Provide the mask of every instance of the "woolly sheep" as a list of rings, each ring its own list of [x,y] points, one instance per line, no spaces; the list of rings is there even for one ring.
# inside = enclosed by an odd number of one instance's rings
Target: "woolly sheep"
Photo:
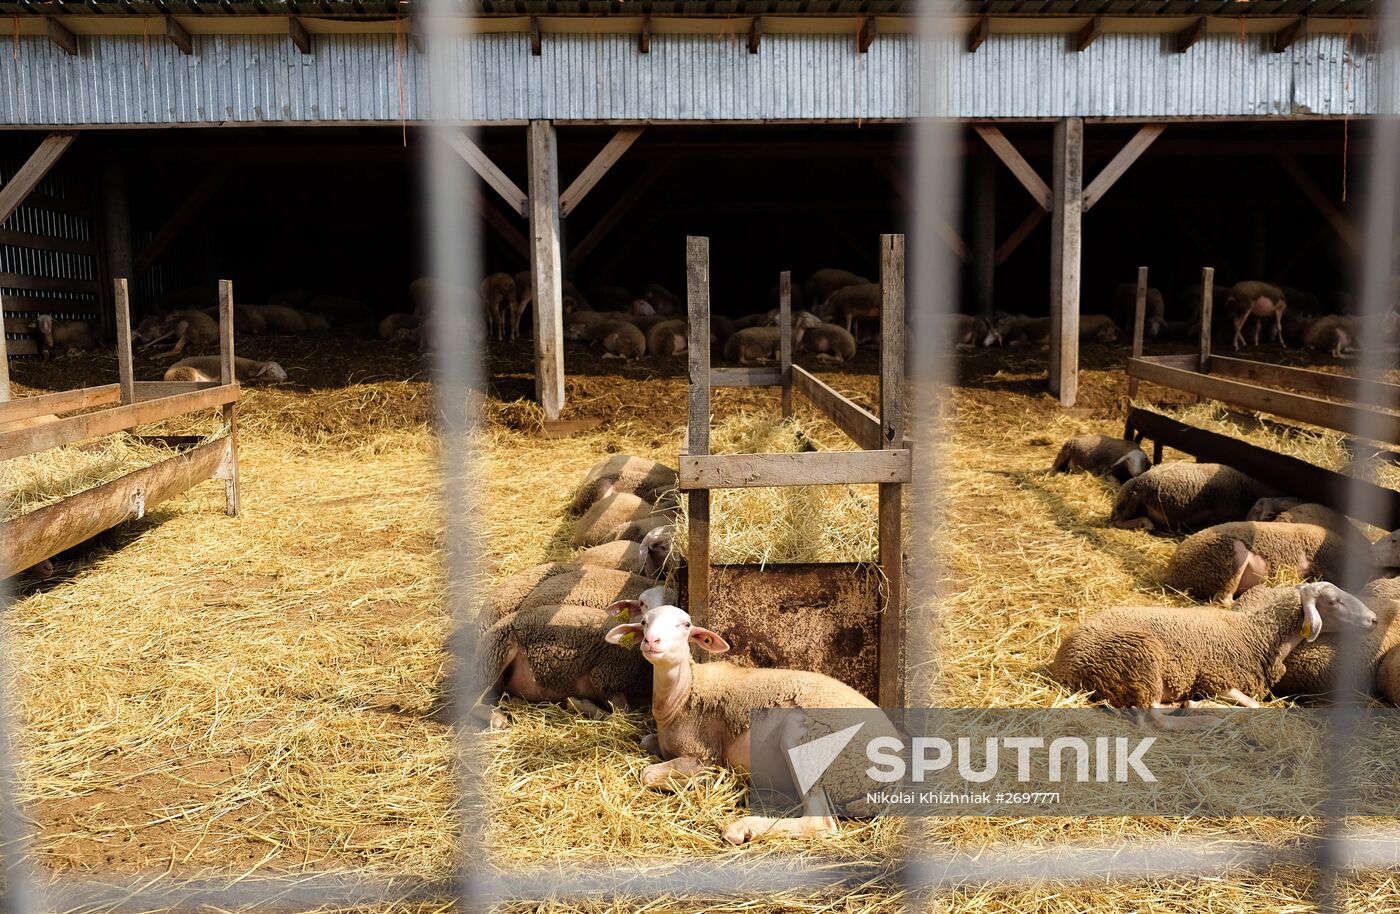
[[[1232,346],[1237,351],[1245,341],[1242,330],[1251,318],[1255,320],[1253,344],[1258,345],[1262,321],[1267,318],[1273,319],[1280,347],[1286,348],[1283,332],[1283,316],[1288,306],[1284,293],[1278,286],[1260,281],[1245,281],[1234,284],[1225,298],[1225,310],[1231,315],[1234,328]]]
[[[723,764],[745,772],[750,766],[750,716],[752,709],[771,708],[875,709],[875,705],[849,686],[823,674],[798,670],[742,668],[726,662],[695,663],[691,655],[691,646],[713,654],[726,652],[730,645],[716,633],[691,623],[689,615],[674,605],[647,607],[628,601],[618,607],[630,613],[642,612],[642,619],[617,625],[605,635],[610,645],[637,638],[642,657],[653,666],[652,709],[659,732],[643,740],[643,748],[664,760],[642,770],[643,786],[677,786],[702,771],[706,765]],[[768,832],[806,837],[838,830],[826,800],[858,801],[864,797],[864,785],[827,776],[823,790],[808,796],[803,817],[779,819],[749,815],[726,825],[724,839],[736,846]],[[790,718],[792,725],[774,735],[783,754],[818,735]],[[896,734],[889,721],[867,720],[863,738]],[[794,796],[801,795],[794,777],[790,783],[774,783],[769,786]],[[762,746],[765,738],[759,736],[753,745]]]
[[[584,549],[575,556],[575,561],[582,565],[615,569],[651,578],[659,578],[673,570],[678,563],[678,556],[674,549],[675,527],[670,525],[653,528],[638,542],[627,540],[619,540]]]
[[[1308,580],[1340,579],[1346,571],[1347,540],[1326,528],[1311,524],[1241,521],[1220,524],[1191,535],[1179,545],[1168,565],[1164,578],[1165,585],[1204,600],[1225,603],[1284,568]]]
[[[193,381],[198,382],[219,381],[221,376],[220,367],[221,358],[217,356],[199,356],[183,359],[173,364],[164,375],[165,381]],[[287,374],[280,364],[272,361],[259,361],[235,356],[235,379],[241,382],[262,381],[279,382],[287,380]]]
[[[275,334],[292,335],[304,334],[308,329],[305,314],[291,307],[275,304],[269,304],[260,306],[247,306],[254,311],[263,319],[268,331]]]
[[[1115,288],[1113,298],[1113,308],[1115,321],[1118,325],[1131,331],[1136,320],[1136,303],[1137,287],[1135,283],[1122,283]],[[1145,305],[1144,334],[1147,338],[1155,339],[1165,327],[1165,305],[1161,290],[1150,287],[1146,289]]]
[[[573,537],[573,545],[577,547],[592,546],[621,539],[640,541],[650,530],[675,521],[675,510],[661,508],[633,494],[622,492],[615,492],[596,501],[578,520]]]
[[[999,338],[1008,345],[1036,345],[1043,348],[1048,346],[1050,331],[1050,321],[1049,317],[1031,318],[1025,315],[1014,315],[999,311],[993,318],[993,329]]]
[[[781,345],[781,328],[770,326],[755,326],[738,330],[726,341],[724,353],[726,359],[742,365],[757,361],[770,361],[778,358]],[[807,329],[797,324],[792,330],[792,341],[794,346],[800,346]]]
[[[244,305],[235,305],[234,314],[235,329],[236,333],[257,335],[266,333],[268,328],[267,322],[261,311],[256,306]]]
[[[639,598],[642,593],[658,584],[655,580],[618,570],[563,562],[551,562],[527,568],[504,580],[491,589],[484,602],[482,619],[485,625],[493,624],[513,612],[541,605],[579,605],[600,608],[619,600]]]
[[[609,285],[591,287],[589,294],[589,298],[602,305],[605,310],[623,311],[627,309],[636,297],[629,290],[624,287]]]
[[[843,286],[828,298],[828,307],[835,310],[830,322],[844,325],[845,329],[854,335],[856,331],[856,322],[860,320],[879,320],[881,316],[883,300],[881,284],[868,282],[863,284]]]
[[[1298,524],[1312,524],[1323,527],[1341,536],[1348,541],[1347,546],[1348,550],[1368,551],[1372,545],[1367,536],[1342,513],[1322,504],[1306,502],[1296,498],[1281,497],[1261,499],[1253,506],[1245,519],[1252,521],[1271,521]]]
[[[675,319],[661,322],[653,326],[647,333],[647,354],[659,356],[671,356],[686,353],[688,342],[688,326],[686,321]]]
[[[1117,494],[1111,517],[1112,526],[1128,529],[1198,530],[1212,525],[1242,519],[1259,498],[1277,495],[1277,491],[1228,466],[1221,464],[1175,462],[1157,465],[1124,484]]]
[[[1296,646],[1345,625],[1367,630],[1376,624],[1376,615],[1361,600],[1326,581],[1279,589],[1270,599],[1255,601],[1248,609],[1232,610],[1215,607],[1112,608],[1091,617],[1070,634],[1060,646],[1049,668],[1054,678],[1068,688],[1089,693],[1113,706],[1141,709],[1148,718],[1164,726],[1169,723],[1151,709],[1178,707],[1193,700],[1227,697],[1252,708],[1285,673],[1285,661]]]
[[[823,323],[804,331],[801,337],[801,350],[814,354],[816,358],[840,362],[853,358],[856,351],[856,342],[852,334],[836,324]]]
[[[1370,548],[1370,558],[1377,571],[1378,575],[1382,577],[1394,577],[1400,574],[1400,529],[1377,540]]]
[[[1150,462],[1134,441],[1102,435],[1085,435],[1070,439],[1063,445],[1049,471],[1050,474],[1083,472],[1103,476],[1111,476],[1122,482],[1142,474],[1150,468]]]
[[[828,304],[830,297],[838,290],[848,286],[869,284],[869,279],[844,270],[827,268],[818,270],[807,279],[804,289],[806,302],[811,309],[830,322],[836,315]]]
[[[959,314],[942,316],[948,344],[959,350],[972,350],[978,346],[989,347],[1003,342],[990,321],[987,317]]]
[[[414,331],[419,330],[423,320],[416,315],[403,313],[395,313],[387,316],[380,321],[377,332],[378,336],[381,340],[389,341],[401,338],[401,332],[405,330]]]
[[[1390,586],[1389,580],[1369,583],[1357,596],[1372,609],[1377,618],[1376,626],[1345,641],[1328,632],[1313,642],[1300,644],[1287,658],[1285,675],[1272,687],[1276,695],[1326,695],[1334,692],[1340,677],[1339,657],[1345,643],[1346,655],[1356,668],[1354,681],[1363,689],[1385,695],[1386,691],[1381,670],[1383,658],[1400,643],[1400,601],[1400,588]],[[1271,592],[1287,588],[1258,588],[1241,599],[1238,607],[1253,606],[1258,600],[1255,595],[1262,592],[1262,599],[1269,599]]]
[[[635,359],[646,353],[646,336],[636,324],[622,319],[604,321],[592,327],[590,333],[590,341],[600,346],[604,351],[603,358]]]
[[[170,312],[158,325],[153,335],[148,335],[144,348],[148,348],[161,341],[174,336],[176,340],[171,349],[155,355],[159,358],[180,354],[189,344],[198,347],[217,344],[220,338],[218,322],[206,312],[194,309],[184,309]]]
[[[620,314],[613,312],[596,312],[584,310],[579,310],[566,315],[564,321],[564,337],[568,340],[590,340],[593,328],[605,322],[618,319]]]
[[[680,299],[665,287],[659,284],[653,283],[643,287],[643,298],[652,306],[655,313],[664,316],[669,316],[681,313],[683,309]]]
[[[509,273],[494,273],[484,278],[480,285],[480,292],[492,338],[504,341],[509,325],[509,339],[518,339],[520,318],[524,310],[517,294],[515,279]]]
[[[90,321],[70,320],[54,320],[50,314],[40,314],[28,326],[40,334],[40,349],[43,359],[48,360],[55,351],[62,354],[72,351],[97,349],[99,344],[96,327]]]
[[[652,686],[646,662],[634,651],[607,642],[604,637],[619,619],[613,610],[573,605],[543,605],[511,613],[482,633],[473,667],[474,682],[469,693],[479,697],[472,712],[478,719],[488,718],[494,728],[504,725],[504,718],[488,709],[500,691],[529,702],[565,702],[591,716],[603,716],[598,704],[606,702],[615,711],[625,711],[648,703]]]
[[[1080,316],[1079,329],[1079,338],[1081,342],[1090,342],[1109,343],[1118,340],[1118,330],[1112,319],[1108,315],[1098,314],[1085,314]]]
[[[599,500],[611,494],[624,492],[636,495],[645,501],[655,504],[663,501],[663,497],[675,491],[678,485],[678,475],[675,469],[649,459],[627,454],[617,454],[604,459],[592,467],[575,495],[570,508],[571,513],[576,515],[585,511]],[[672,507],[675,503],[671,502],[665,507]]]
[[[1318,318],[1307,325],[1302,336],[1302,344],[1307,348],[1329,352],[1332,356],[1340,358],[1347,350],[1358,348],[1362,328],[1361,321],[1358,317],[1346,315],[1328,315]]]

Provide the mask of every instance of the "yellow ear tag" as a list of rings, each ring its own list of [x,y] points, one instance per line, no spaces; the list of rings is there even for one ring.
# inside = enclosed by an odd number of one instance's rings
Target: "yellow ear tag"
[[[637,636],[633,633],[627,633],[619,639],[619,645],[625,649],[630,649],[636,644]],[[616,624],[626,624],[630,622],[631,611],[625,608],[619,612],[615,618]]]
[[[1311,624],[1310,620],[1304,623],[1302,630],[1302,638],[1307,641],[1311,636]]]

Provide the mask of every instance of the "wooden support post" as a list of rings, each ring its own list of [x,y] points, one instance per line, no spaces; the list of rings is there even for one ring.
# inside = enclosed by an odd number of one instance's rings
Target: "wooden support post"
[[[101,174],[101,248],[97,255],[103,259],[106,282],[111,282],[119,277],[127,278],[133,275],[133,251],[128,190],[125,167],[116,163],[108,163],[103,166]]]
[[[971,260],[974,277],[974,300],[978,314],[990,316],[994,309],[995,296],[996,238],[996,162],[984,153],[973,158],[973,183],[971,239]]]
[[[1140,358],[1143,350],[1144,325],[1146,318],[1146,303],[1148,283],[1148,267],[1143,266],[1138,269],[1138,276],[1135,301],[1135,317],[1133,329],[1133,339],[1132,352],[1134,358]],[[1128,393],[1130,401],[1136,397],[1140,381],[1135,377],[1130,377]]]
[[[119,276],[113,280],[114,290],[114,321],[116,330],[118,370],[122,404],[131,404],[136,402],[132,346],[132,332],[130,314],[128,279],[124,276]]]
[[[222,187],[234,170],[234,165],[225,162],[215,166],[167,221],[155,234],[150,242],[135,258],[133,278],[138,278],[146,272],[165,251],[184,231],[189,224]]]
[[[1200,351],[1198,366],[1198,371],[1206,374],[1209,370],[1212,342],[1214,267],[1204,267],[1202,273]]]
[[[898,483],[881,483],[878,490],[878,542],[879,562],[884,582],[884,605],[880,621],[879,668],[879,704],[884,707],[901,707],[904,701],[905,687],[904,659],[906,592],[904,576],[902,521],[902,485]],[[905,355],[905,302],[904,235],[881,235],[881,281],[882,291],[880,373],[880,415],[883,449],[903,448],[904,436],[903,412]]]
[[[710,353],[709,238],[689,236],[686,243],[687,289],[687,313],[690,339],[688,347],[688,428],[686,452],[690,455],[708,455],[710,451]],[[687,599],[689,614],[696,625],[707,626],[709,619],[710,537],[710,490],[700,489],[687,493],[688,550],[687,555]]]
[[[562,291],[562,261],[559,204],[558,161],[555,128],[551,121],[535,120],[528,125],[529,213],[531,244],[531,268],[534,285],[535,321],[536,393],[548,419],[559,419],[565,404]]]
[[[791,288],[791,271],[783,271],[780,275],[779,285],[780,337],[780,367],[782,383],[781,406],[783,417],[791,417],[793,413],[792,343]]]
[[[5,335],[3,316],[4,296],[0,294],[0,402],[5,402],[11,400],[11,390],[8,366],[8,347]]]
[[[51,16],[46,19],[46,31],[51,42],[59,47],[69,55],[75,55],[79,53],[78,37],[55,17]]]
[[[8,219],[34,188],[40,182],[77,137],[76,132],[57,132],[48,134],[26,161],[7,183],[0,187],[0,224]]]
[[[1079,333],[1082,199],[1083,122],[1081,118],[1064,118],[1055,124],[1053,146],[1053,186],[1050,295],[1051,315],[1049,385],[1051,393],[1057,394],[1062,407],[1074,406],[1077,396]]]
[[[225,386],[236,382],[234,308],[233,285],[231,280],[220,279],[218,301],[220,332],[220,383]],[[237,454],[237,424],[236,401],[223,405],[223,416],[228,429],[228,450],[220,474],[225,481],[226,493],[226,513],[230,516],[237,516],[240,508],[239,476]]]
[[[561,216],[567,218],[582,200],[642,134],[644,127],[621,127],[599,153],[568,187],[560,197]]]

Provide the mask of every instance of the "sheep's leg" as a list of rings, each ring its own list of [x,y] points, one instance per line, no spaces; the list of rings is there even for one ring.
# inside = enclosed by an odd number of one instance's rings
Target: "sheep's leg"
[[[156,344],[165,340],[175,335],[175,331],[171,330],[158,335],[145,342],[140,348],[144,350],[152,348]]]
[[[1270,571],[1268,562],[1250,550],[1242,540],[1235,540],[1233,545],[1236,568],[1230,583],[1226,596],[1236,597],[1267,579]]]
[[[626,696],[622,692],[609,697],[609,703],[612,713],[626,713],[632,710],[629,702]]]
[[[603,720],[608,716],[608,712],[604,711],[601,707],[591,700],[583,698],[571,697],[564,702],[570,709],[584,717],[594,720]]]
[[[1156,704],[1152,707],[1134,709],[1139,725],[1167,731],[1184,730],[1211,729],[1223,722],[1214,716],[1199,715],[1179,716],[1165,714],[1163,710],[1175,710],[1177,706],[1170,704]]]
[[[1114,520],[1111,524],[1114,528],[1129,530],[1142,530],[1150,533],[1156,530],[1154,523],[1149,517],[1141,517],[1123,520]]]
[[[1071,447],[1067,444],[1062,447],[1049,470],[1050,475],[1073,472],[1073,468],[1071,460]]]
[[[643,737],[640,742],[642,750],[653,756],[660,758],[664,757],[661,750],[659,733],[652,733]]]
[[[1281,348],[1288,349],[1284,338],[1282,321],[1283,319],[1284,309],[1275,309],[1275,323],[1278,340]]]
[[[1262,319],[1256,316],[1254,322],[1254,328],[1253,345],[1257,347],[1259,345],[1260,335],[1262,327]]]
[[[1246,312],[1242,317],[1238,315],[1232,321],[1234,328],[1234,336],[1232,342],[1232,348],[1237,351],[1246,342],[1242,333],[1242,329],[1248,320],[1248,313]]]
[[[686,756],[647,766],[642,773],[642,783],[646,788],[662,786],[671,787],[682,786],[706,767],[697,758]]]
[[[180,335],[175,344],[170,350],[157,354],[154,358],[163,358],[177,356],[184,349],[188,342],[188,337],[185,330],[181,329]]]
[[[1225,694],[1226,697],[1247,708],[1259,708],[1260,704],[1257,700],[1246,694],[1237,688],[1231,687]]]
[[[732,822],[725,828],[724,837],[729,844],[739,845],[765,834],[783,834],[800,837],[806,837],[838,831],[839,827],[824,789],[816,785],[803,799],[803,816],[778,818],[759,816],[747,816]],[[784,724],[779,735],[779,742],[792,786],[801,783],[793,766],[791,750],[805,742],[811,735],[799,720],[793,716]]]

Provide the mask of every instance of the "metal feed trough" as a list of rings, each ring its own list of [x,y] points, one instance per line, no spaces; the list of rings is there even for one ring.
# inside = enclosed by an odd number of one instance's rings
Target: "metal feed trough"
[[[115,279],[115,297],[119,383],[59,392],[0,402],[0,459],[7,460],[211,408],[221,408],[229,432],[213,441],[197,444],[198,439],[166,438],[167,442],[195,445],[160,462],[0,524],[0,579],[14,575],[129,519],[138,519],[158,503],[212,477],[225,480],[228,515],[236,515],[239,507],[236,407],[240,389],[235,377],[232,282],[225,280],[219,282],[220,380],[216,382],[134,381],[127,279]],[[16,429],[12,424],[42,416],[55,417],[52,421]],[[104,408],[62,418],[57,416],[93,407]]]
[[[875,416],[792,362],[791,273],[780,276],[780,358],[778,367],[710,368],[709,240],[700,236],[687,238],[689,393],[688,445],[679,458],[680,489],[688,495],[689,533],[685,594],[689,613],[701,626],[752,618],[753,578],[762,579],[791,608],[810,618],[805,632],[820,642],[803,651],[800,644],[737,645],[739,658],[811,668],[814,656],[832,659],[821,672],[855,677],[847,683],[860,689],[859,662],[849,655],[868,653],[867,633],[874,633],[876,681],[873,697],[885,708],[903,705],[905,592],[902,547],[902,486],[911,480],[911,459],[904,435],[902,390],[904,370],[904,235],[881,235],[881,282],[880,417]],[[850,565],[726,566],[713,575],[710,563],[710,493],[712,489],[878,483],[878,564],[884,587],[858,585],[868,568]],[[795,390],[863,449],[855,451],[715,455],[710,453],[711,387],[782,387],[782,415],[791,416]],[[850,579],[852,587],[834,587],[827,575],[813,573],[813,568],[828,568]],[[712,582],[724,591],[723,609],[711,607]],[[868,601],[864,612],[852,608]]]

